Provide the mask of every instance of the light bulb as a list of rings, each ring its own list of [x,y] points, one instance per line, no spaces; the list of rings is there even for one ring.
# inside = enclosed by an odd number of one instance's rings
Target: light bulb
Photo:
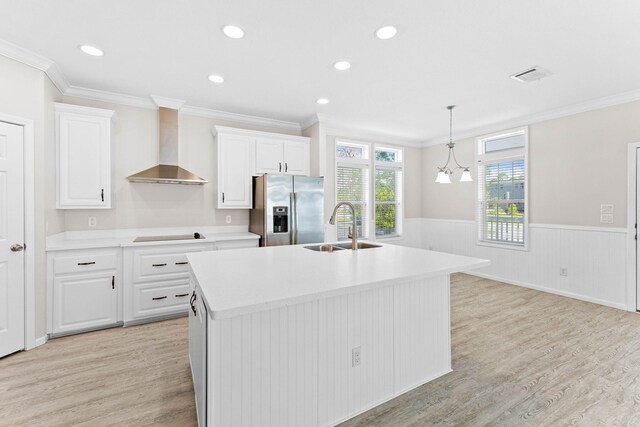
[[[445,184],[449,184],[451,183],[450,174],[445,172],[444,173],[444,177],[441,183]]]
[[[473,180],[470,171],[467,169],[465,169],[462,174],[460,180],[460,182],[472,182]]]
[[[437,177],[435,181],[437,183],[442,183],[446,174],[442,171],[440,171],[437,173]]]

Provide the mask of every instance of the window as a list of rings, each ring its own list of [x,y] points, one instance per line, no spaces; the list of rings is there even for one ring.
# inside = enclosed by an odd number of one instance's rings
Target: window
[[[478,187],[477,191],[478,211],[478,238],[480,243],[495,244],[514,247],[526,248],[527,240],[527,167],[526,157],[527,145],[527,128],[522,128],[483,137],[477,139]]]
[[[375,170],[375,231],[376,237],[386,237],[397,236],[401,234],[402,212],[402,151],[397,149],[376,147]]]
[[[346,201],[352,203],[356,211],[356,225],[358,238],[369,239],[372,233],[378,238],[383,237],[400,236],[402,229],[402,210],[403,178],[402,149],[390,147],[377,146],[372,144],[347,142],[339,140],[336,143],[336,201]],[[340,240],[348,239],[353,220],[351,210],[346,207],[342,207],[338,210],[337,219],[337,233]],[[374,159],[370,158],[369,152],[374,153]],[[373,204],[368,202],[373,199]]]

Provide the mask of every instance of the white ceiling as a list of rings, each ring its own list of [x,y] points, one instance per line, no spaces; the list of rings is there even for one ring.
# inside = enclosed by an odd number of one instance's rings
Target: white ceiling
[[[458,104],[454,114],[454,134],[567,106],[640,89],[640,1],[628,0],[605,1],[597,0],[443,0],[438,2],[421,0],[186,0],[0,0],[3,18],[0,27],[0,38],[52,59],[71,85],[149,98],[150,94],[186,100],[188,105],[302,123],[318,112],[349,126],[408,140],[426,141],[448,134],[448,104]],[[546,79],[530,84],[516,82],[508,76],[536,64],[555,73]],[[382,25],[396,25],[400,31],[394,39],[383,41],[374,38],[374,31]],[[246,36],[239,40],[227,39],[220,30],[224,24],[236,24],[245,30]],[[78,50],[78,44],[92,44],[105,50],[104,58],[89,57]],[[334,71],[332,64],[339,60],[349,60],[353,67],[345,72]],[[224,75],[225,83],[217,85],[207,81],[208,74]],[[321,96],[332,101],[323,107],[314,102]]]

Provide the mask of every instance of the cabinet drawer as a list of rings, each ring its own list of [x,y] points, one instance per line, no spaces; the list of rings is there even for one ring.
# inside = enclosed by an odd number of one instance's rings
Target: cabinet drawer
[[[219,250],[235,249],[240,248],[245,248],[258,247],[258,239],[248,239],[246,240],[238,240],[222,241],[216,242],[216,249]]]
[[[55,275],[61,274],[83,272],[87,272],[105,270],[117,270],[117,257],[115,253],[106,254],[104,253],[98,253],[93,255],[82,255],[56,256],[53,260],[53,271]]]
[[[187,278],[189,270],[188,261],[185,254],[192,252],[199,252],[205,250],[211,250],[213,245],[192,245],[185,247],[186,246],[169,248],[144,250],[140,249],[135,251],[133,257],[133,282],[137,283],[142,282],[172,279],[177,279],[183,277]]]
[[[188,279],[182,280],[169,281],[161,283],[153,283],[142,285],[138,285],[134,287],[133,303],[134,317],[147,317],[186,311],[189,305],[190,288]]]

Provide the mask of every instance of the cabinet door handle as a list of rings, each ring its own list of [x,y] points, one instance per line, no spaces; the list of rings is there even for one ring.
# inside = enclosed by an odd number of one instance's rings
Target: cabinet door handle
[[[168,296],[163,296],[161,297],[153,297],[152,300],[160,300],[168,298],[166,297]]]
[[[194,304],[196,300],[196,294],[195,290],[194,290],[191,296],[190,301],[191,310],[193,311],[194,315],[198,315],[197,314],[196,308]]]
[[[279,172],[283,171],[282,170],[282,164],[283,163],[279,162]]]
[[[104,189],[101,189],[101,201],[104,202]]]
[[[184,297],[190,295],[187,293],[183,294],[176,294],[175,297]]]
[[[189,263],[185,261],[186,262],[175,262],[175,265],[186,265]]]
[[[165,263],[160,263],[162,264],[152,264],[153,267],[160,267],[168,265]]]
[[[288,170],[288,164],[289,163],[285,162],[285,174]]]
[[[223,191],[222,196],[222,203],[226,202],[225,201],[225,195]]]
[[[112,289],[115,289],[115,276],[112,276],[112,280],[111,285],[112,283]]]
[[[97,263],[95,262],[80,262],[82,263],[78,263],[76,264],[80,266],[93,265]]]

